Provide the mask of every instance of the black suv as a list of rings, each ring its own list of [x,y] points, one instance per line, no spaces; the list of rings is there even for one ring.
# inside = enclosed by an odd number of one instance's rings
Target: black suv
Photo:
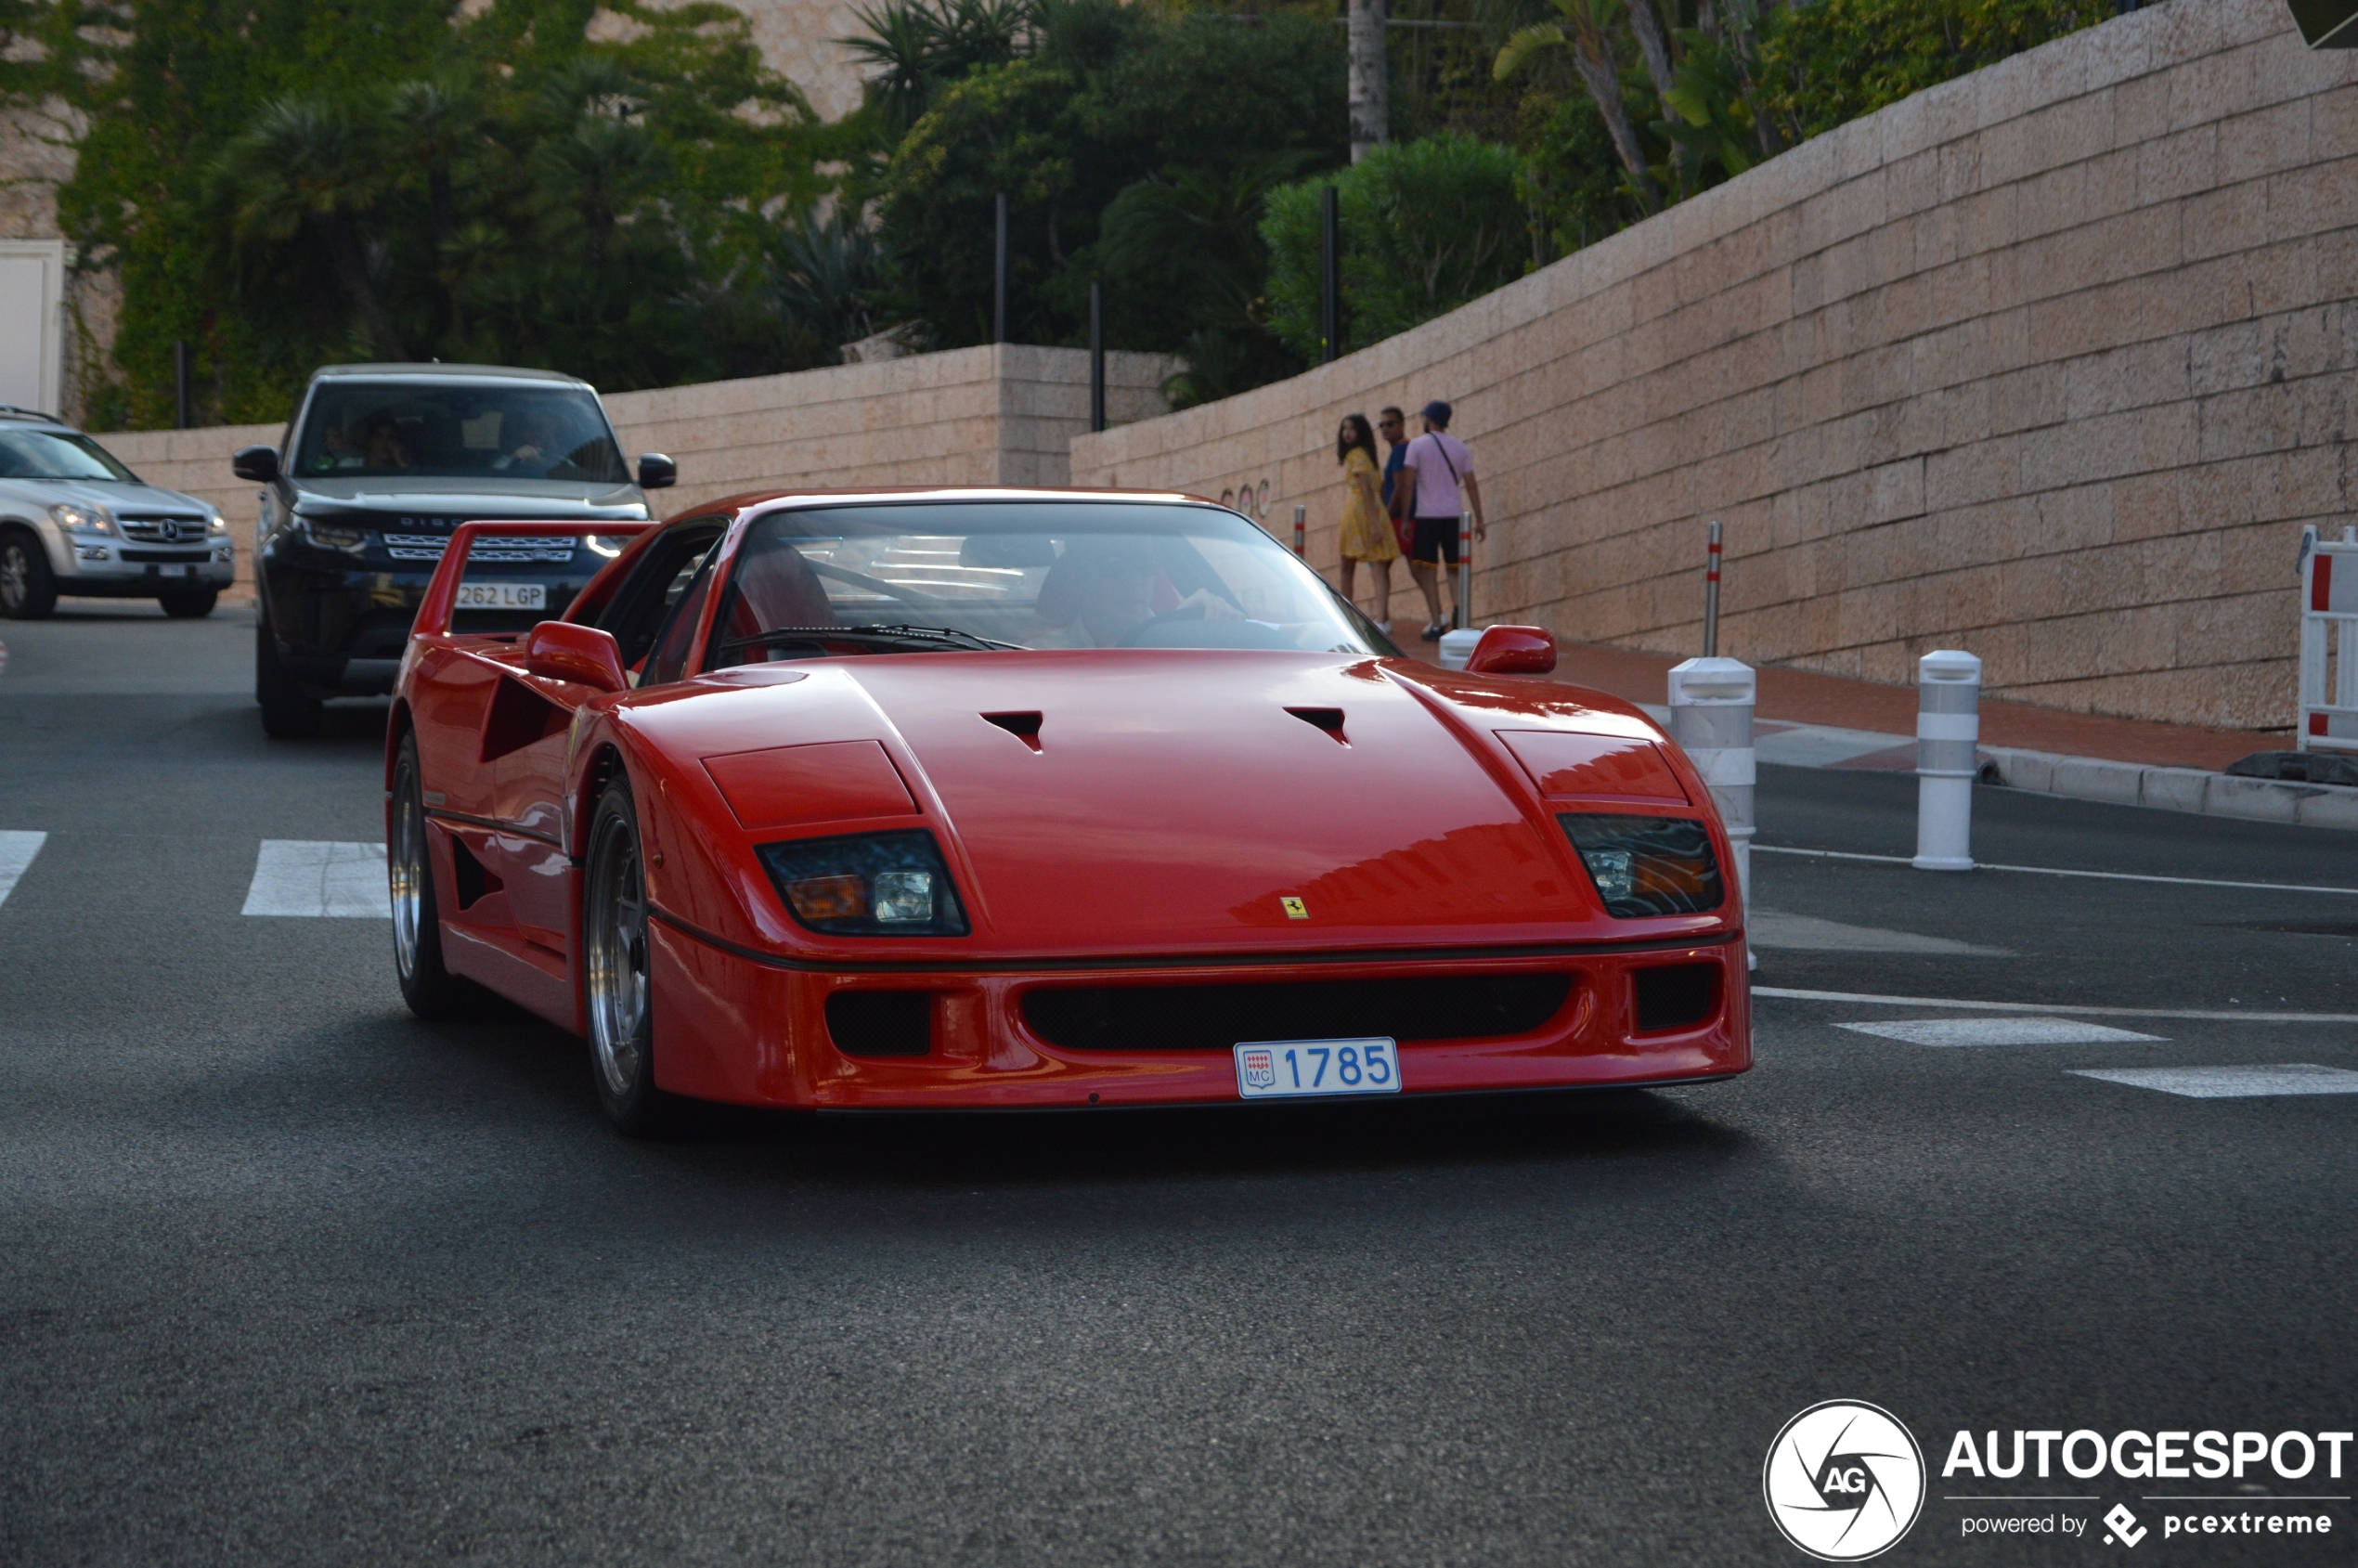
[[[436,364],[334,366],[316,372],[279,447],[249,447],[235,453],[237,474],[264,484],[254,554],[258,613],[255,691],[266,732],[280,739],[317,733],[326,697],[390,693],[419,602],[455,525],[467,520],[641,521],[650,516],[645,492],[675,482],[672,460],[657,453],[640,456],[634,480],[593,387],[551,371]],[[472,551],[458,626],[474,631],[521,630],[559,615],[623,541],[590,536],[487,539]]]

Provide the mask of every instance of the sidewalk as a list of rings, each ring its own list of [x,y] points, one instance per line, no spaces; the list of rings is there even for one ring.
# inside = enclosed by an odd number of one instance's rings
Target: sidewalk
[[[2012,787],[2090,800],[2282,823],[2358,829],[2358,789],[2231,776],[2222,770],[2251,753],[2291,748],[2290,734],[2178,725],[2079,714],[1985,697],[1980,706],[1981,755],[1991,781]],[[1759,667],[1756,723],[1760,762],[1778,765],[1911,772],[1915,765],[1916,689],[1776,667]],[[1589,687],[1643,705],[1659,719],[1665,719],[1666,673],[1679,656],[1569,642],[1561,644],[1555,679]],[[1422,662],[1437,662],[1434,644],[1417,642],[1406,651]]]

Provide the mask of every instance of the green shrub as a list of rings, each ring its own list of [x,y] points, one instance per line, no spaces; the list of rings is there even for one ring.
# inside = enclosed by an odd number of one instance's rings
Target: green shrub
[[[1446,133],[1424,140],[1380,146],[1363,162],[1332,175],[1283,187],[1269,195],[1263,230],[1271,256],[1269,289],[1272,329],[1289,348],[1314,362],[1320,357],[1320,192],[1330,183],[1339,188],[1345,351],[1371,344],[1456,308],[1522,275],[1529,243],[1528,218],[1517,190],[1518,156],[1509,149]]]
[[[1761,53],[1771,107],[1804,136],[1814,136],[1923,90],[2112,17],[2114,0],[1802,0],[1768,15]]]

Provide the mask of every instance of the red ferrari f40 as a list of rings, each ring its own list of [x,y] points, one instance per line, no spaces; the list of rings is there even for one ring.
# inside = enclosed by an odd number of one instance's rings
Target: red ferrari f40
[[[545,521],[462,525],[446,551],[403,658],[387,738],[388,840],[397,978],[418,1014],[448,1017],[482,986],[587,1039],[598,1097],[624,1131],[649,1129],[670,1097],[817,1108],[1086,1107],[1680,1083],[1739,1074],[1751,1064],[1743,912],[1728,841],[1696,771],[1639,708],[1551,679],[1555,643],[1535,628],[1490,628],[1462,674],[1418,664],[1246,516],[1182,495],[980,490],[742,496],[658,525],[576,527],[624,543],[562,616],[522,634],[465,631],[469,604],[499,604],[497,563],[467,564],[476,540],[564,530]]]

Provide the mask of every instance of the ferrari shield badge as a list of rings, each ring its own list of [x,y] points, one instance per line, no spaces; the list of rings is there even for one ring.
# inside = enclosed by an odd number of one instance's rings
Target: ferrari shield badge
[[[1273,1054],[1268,1050],[1253,1049],[1243,1052],[1240,1060],[1240,1072],[1245,1086],[1250,1089],[1266,1089],[1274,1086],[1276,1080]]]
[[[1310,917],[1303,900],[1293,896],[1285,896],[1281,898],[1281,905],[1287,916],[1292,919],[1306,919]]]

